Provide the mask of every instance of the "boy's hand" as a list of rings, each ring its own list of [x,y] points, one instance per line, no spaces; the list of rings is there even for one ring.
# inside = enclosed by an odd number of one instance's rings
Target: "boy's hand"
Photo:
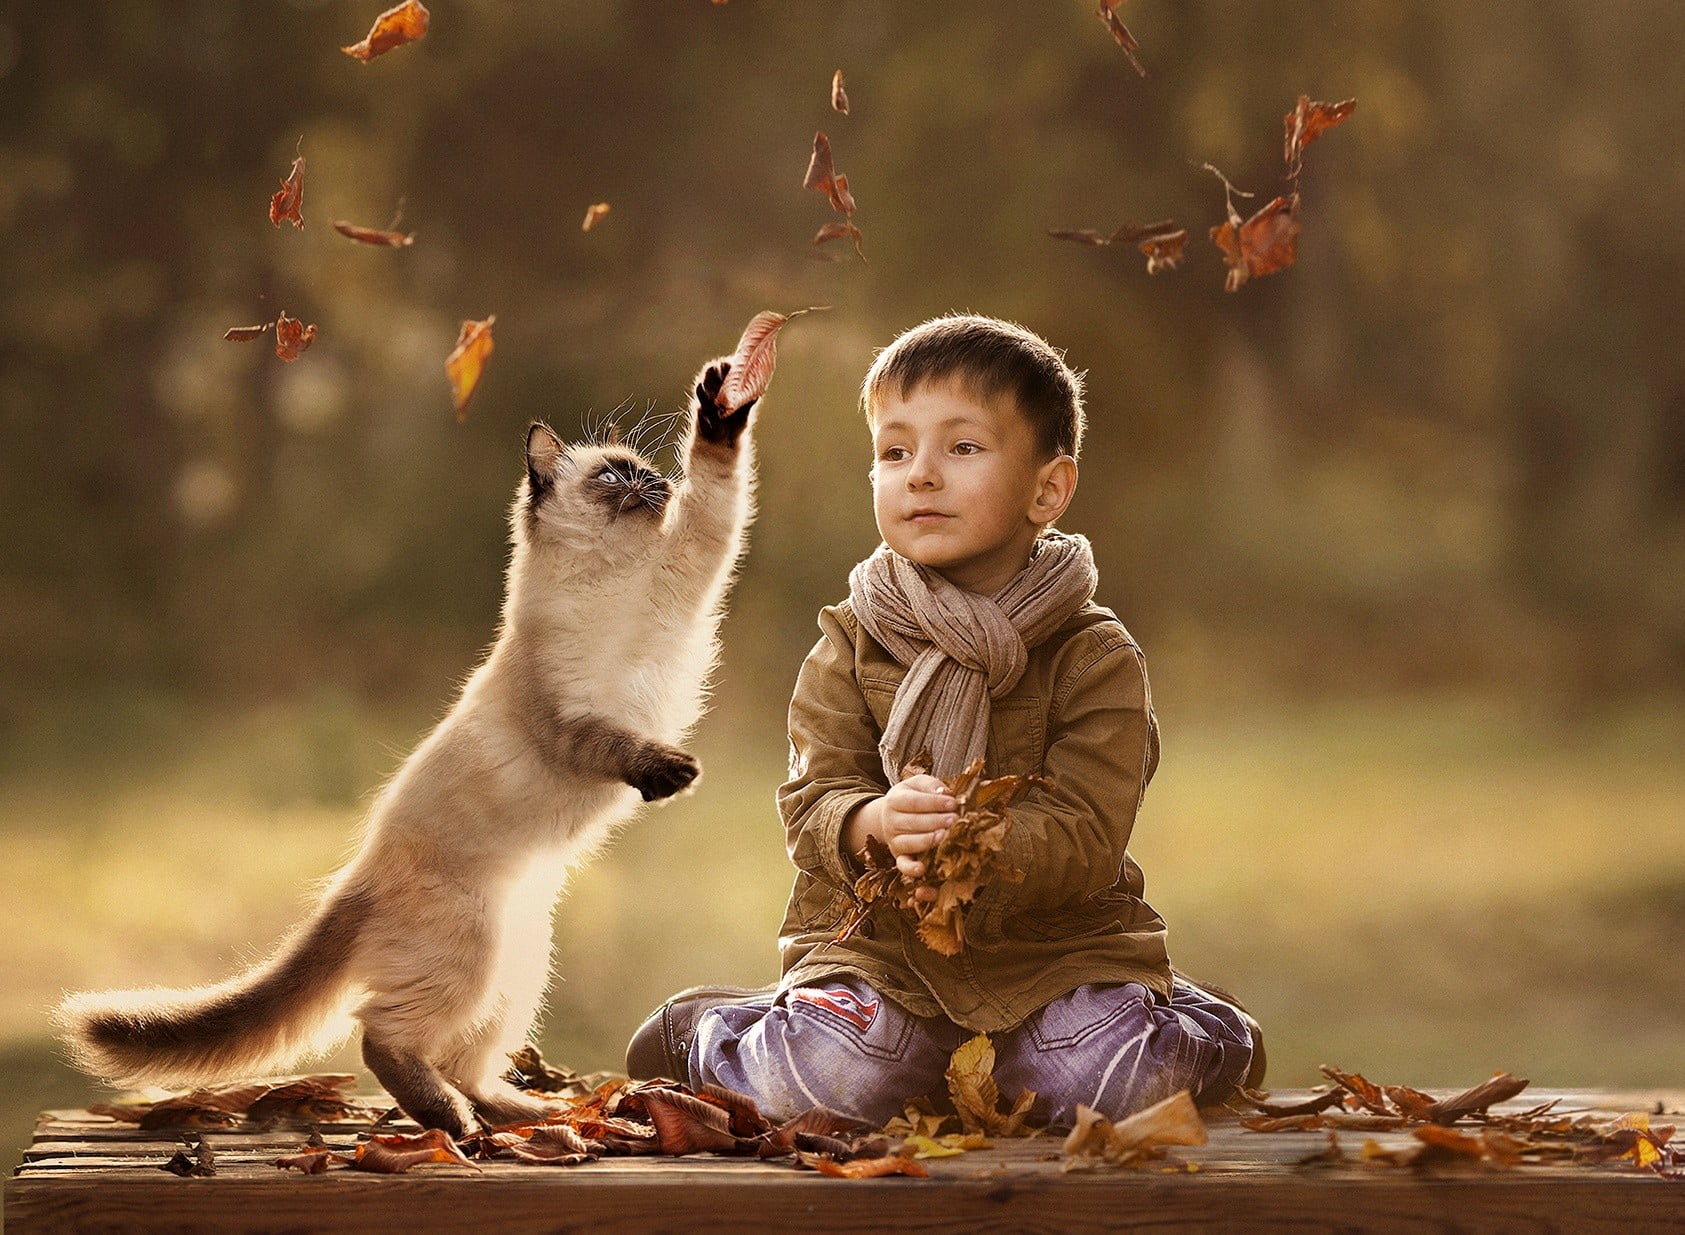
[[[709,364],[702,372],[695,389],[695,414],[697,434],[704,440],[731,448],[736,446],[738,439],[747,425],[756,400],[751,400],[728,415],[717,405],[716,398],[731,368],[729,358],[721,358]]]
[[[905,878],[915,879],[925,874],[925,864],[920,858],[942,840],[957,818],[957,802],[938,778],[928,775],[916,775],[897,783],[882,797],[862,806],[848,821],[845,840],[850,850],[856,852],[864,847],[866,834],[875,835],[884,842],[896,859],[897,867]],[[934,899],[934,890],[919,889],[919,899]]]

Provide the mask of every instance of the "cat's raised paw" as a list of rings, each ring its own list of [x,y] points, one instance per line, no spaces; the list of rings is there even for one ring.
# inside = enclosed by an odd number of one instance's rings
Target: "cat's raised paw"
[[[631,769],[627,778],[628,783],[639,790],[645,802],[668,798],[690,786],[700,774],[701,766],[695,757],[684,751],[670,747],[652,747]]]
[[[722,358],[709,364],[700,375],[696,386],[694,412],[698,436],[704,440],[729,447],[735,447],[748,422],[756,401],[751,399],[740,407],[729,412],[722,410],[717,401],[720,391],[731,368],[731,360]]]

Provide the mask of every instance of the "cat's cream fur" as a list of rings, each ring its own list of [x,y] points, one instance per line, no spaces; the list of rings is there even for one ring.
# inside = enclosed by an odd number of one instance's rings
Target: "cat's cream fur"
[[[277,1070],[344,1040],[352,1017],[364,1027],[364,1059],[409,1115],[460,1135],[475,1123],[535,1116],[542,1108],[499,1079],[532,1028],[548,982],[552,907],[567,877],[646,798],[667,797],[691,784],[699,765],[676,746],[702,713],[725,595],[751,518],[753,470],[746,412],[723,422],[700,390],[685,444],[685,479],[674,488],[628,450],[612,445],[565,446],[541,424],[528,432],[528,470],[511,509],[512,549],[500,634],[447,716],[409,757],[375,801],[356,855],[330,882],[313,913],[266,961],[218,985],[186,990],[154,989],[77,994],[63,1001],[56,1018],[80,1067],[126,1083],[203,1084]]]

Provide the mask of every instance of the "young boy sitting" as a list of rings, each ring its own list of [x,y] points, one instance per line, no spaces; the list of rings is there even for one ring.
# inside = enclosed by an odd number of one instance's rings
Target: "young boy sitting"
[[[775,989],[696,988],[676,996],[644,1022],[628,1049],[629,1074],[719,1084],[752,1096],[769,1115],[787,1116],[821,1103],[881,1125],[915,1096],[941,1094],[951,1052],[978,1031],[992,1035],[1000,1092],[1037,1091],[1040,1116],[1068,1126],[1080,1102],[1116,1119],[1184,1089],[1212,1101],[1262,1079],[1262,1043],[1256,1023],[1233,1002],[1171,970],[1162,918],[1142,899],[1143,875],[1127,848],[1137,809],[1158,761],[1158,737],[1142,653],[1115,615],[1091,601],[1098,580],[1088,541],[1052,530],[1075,494],[1083,421],[1080,379],[1042,338],[1016,325],[981,316],[944,316],[905,332],[879,355],[864,381],[862,403],[874,436],[873,505],[883,544],[851,572],[849,599],[820,612],[821,638],[802,666],[790,705],[791,777],[777,793],[789,853],[798,871],[781,934],[782,978]],[[880,839],[911,878],[957,816],[944,783],[982,756],[987,776],[1037,772],[1051,780],[1014,804],[1004,859],[1025,877],[981,889],[964,917],[965,948],[950,958],[926,946],[900,911],[883,901],[846,941],[839,941],[868,837]],[[930,755],[930,774],[900,774],[920,754]]]

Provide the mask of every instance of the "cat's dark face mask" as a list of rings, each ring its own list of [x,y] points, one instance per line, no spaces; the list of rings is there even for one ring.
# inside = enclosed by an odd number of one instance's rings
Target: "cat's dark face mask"
[[[605,511],[611,519],[626,515],[647,514],[660,517],[672,495],[672,487],[667,478],[633,455],[603,455],[581,479],[587,497]]]

